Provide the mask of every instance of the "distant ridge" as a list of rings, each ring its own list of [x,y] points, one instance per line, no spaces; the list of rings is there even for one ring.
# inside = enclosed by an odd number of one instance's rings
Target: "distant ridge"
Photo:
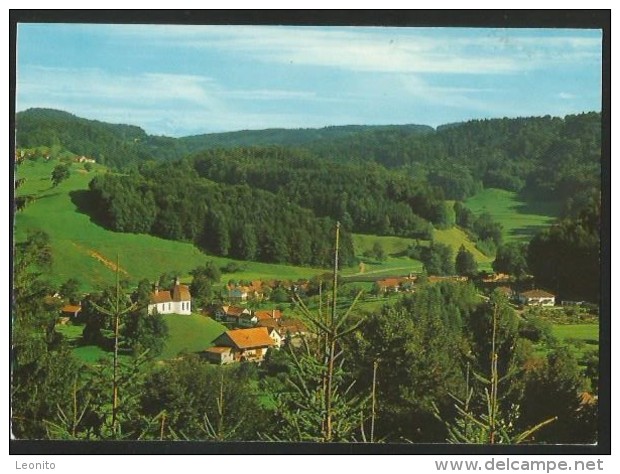
[[[139,162],[151,159],[172,160],[181,158],[189,154],[208,149],[255,146],[302,146],[317,142],[343,139],[370,132],[393,131],[409,134],[425,134],[435,132],[432,127],[424,125],[358,125],[330,126],[321,128],[245,130],[229,132],[204,134],[177,138],[147,134],[143,129],[135,125],[115,124],[82,118],[68,112],[46,108],[32,108],[16,114],[16,146],[29,148],[44,146],[48,147],[59,146],[70,152],[95,158],[98,162],[111,166],[124,166],[133,162]]]
[[[208,148],[242,146],[273,145],[284,145],[288,146],[303,145],[322,140],[329,140],[349,137],[354,135],[371,131],[397,131],[414,134],[432,133],[435,129],[426,125],[408,124],[406,125],[357,125],[329,126],[321,128],[312,128],[290,129],[278,128],[259,130],[246,130],[229,132],[202,134],[180,138],[179,140],[192,150],[196,150]]]

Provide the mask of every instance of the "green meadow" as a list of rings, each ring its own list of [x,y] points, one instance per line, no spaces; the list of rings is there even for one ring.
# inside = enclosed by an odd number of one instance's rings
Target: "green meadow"
[[[162,315],[169,328],[169,335],[163,352],[158,358],[163,360],[173,358],[182,353],[189,353],[201,351],[211,346],[215,339],[228,329],[225,326],[214,320],[206,316],[197,314],[187,315]]]
[[[372,250],[374,244],[378,242],[381,246],[387,255],[393,255],[400,254],[406,251],[410,244],[414,244],[417,240],[409,238],[393,236],[382,236],[362,234],[352,234],[352,238],[356,254],[361,256],[364,252]]]
[[[88,206],[84,197],[90,181],[96,174],[108,172],[105,167],[97,165],[88,173],[82,164],[72,163],[70,177],[55,188],[51,187],[50,174],[59,161],[27,160],[17,169],[17,178],[25,178],[24,184],[18,189],[18,194],[35,195],[35,200],[15,216],[15,241],[23,240],[30,230],[44,230],[50,237],[54,261],[48,276],[53,283],[58,284],[75,277],[80,282],[82,291],[89,291],[106,286],[114,281],[117,257],[119,262],[121,277],[135,283],[144,278],[152,281],[165,272],[177,272],[186,276],[190,270],[212,259],[220,267],[233,260],[208,255],[189,243],[166,240],[149,235],[113,232],[104,228],[92,221],[90,216],[81,210]],[[290,279],[309,278],[326,270],[320,269],[250,262],[238,262],[243,270],[233,274],[235,279]]]
[[[599,345],[599,324],[552,324],[552,333],[558,340],[570,346],[574,351],[579,359],[591,352],[598,351]]]
[[[560,203],[556,201],[544,201],[523,200],[517,193],[505,190],[489,188],[484,190],[465,201],[465,205],[476,214],[488,211],[496,221],[502,224],[504,231],[504,240],[508,242],[513,241],[526,241],[543,228],[549,226],[560,213]]]
[[[199,314],[183,315],[171,315],[162,315],[168,326],[169,334],[164,349],[157,359],[162,360],[172,359],[183,353],[199,352],[211,346],[214,340],[226,330],[225,326],[208,317]],[[80,345],[84,324],[58,324],[55,329],[63,335],[71,347],[74,355],[83,362],[89,364],[94,364],[103,359],[108,359],[112,357],[112,353],[94,345]],[[124,358],[128,355],[120,355]]]
[[[455,257],[462,244],[469,252],[472,253],[479,266],[484,269],[490,268],[490,264],[495,258],[487,256],[481,252],[475,247],[475,243],[471,241],[467,235],[462,229],[455,227],[443,230],[435,230],[434,235],[434,239],[438,242],[450,246],[453,250]]]

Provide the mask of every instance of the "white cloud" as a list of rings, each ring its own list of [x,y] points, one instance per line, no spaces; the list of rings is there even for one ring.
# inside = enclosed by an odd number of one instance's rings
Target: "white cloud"
[[[88,69],[33,67],[26,66],[19,70],[16,109],[20,111],[32,107],[45,107],[66,110],[83,117],[116,123],[141,124],[149,133],[177,135],[215,131],[264,128],[283,125],[295,127],[324,125],[324,119],[308,117],[302,113],[292,114],[273,112],[250,112],[243,104],[258,100],[266,101],[279,100],[328,100],[318,98],[314,92],[275,89],[239,90],[228,90],[211,78],[202,76],[153,73],[131,74],[114,74],[98,69]]]
[[[208,77],[168,74],[146,73],[135,75],[114,74],[99,69],[40,67],[23,67],[18,73],[18,108],[21,99],[28,97],[32,101],[33,96],[71,100],[90,98],[105,101],[123,101],[140,104],[168,101],[180,101],[198,103],[207,106],[214,100],[209,92],[213,87],[213,81]]]
[[[600,60],[601,39],[574,35],[544,37],[540,30],[525,30],[528,36],[517,36],[511,31],[498,29],[480,30],[481,34],[475,38],[464,29],[436,28],[361,28],[357,27],[337,28],[259,26],[157,26],[146,25],[120,26],[113,26],[114,33],[166,44],[205,49],[212,49],[249,54],[256,60],[300,65],[323,66],[355,71],[394,73],[502,74],[509,74],[532,69],[549,67],[553,64]]]
[[[577,96],[571,93],[563,92],[561,92],[557,95],[559,99],[565,100],[569,100],[577,98]]]

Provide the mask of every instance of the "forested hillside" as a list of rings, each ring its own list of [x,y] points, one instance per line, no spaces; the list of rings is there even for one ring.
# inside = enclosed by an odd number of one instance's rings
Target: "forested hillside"
[[[442,198],[462,200],[485,188],[492,187],[514,191],[534,193],[541,199],[572,199],[600,185],[601,114],[593,112],[559,118],[550,116],[509,119],[477,120],[433,129],[419,125],[389,126],[349,126],[291,130],[280,129],[210,134],[180,138],[151,136],[138,127],[127,125],[116,125],[80,118],[68,113],[49,109],[31,109],[16,114],[17,147],[54,147],[93,157],[104,165],[121,167],[154,159],[174,160],[195,152],[211,150],[206,156],[229,160],[237,154],[231,150],[241,147],[269,145],[273,153],[241,151],[247,169],[248,161],[274,155],[278,158],[300,156],[292,147],[305,149],[305,153],[331,162],[364,163],[373,162],[400,172],[442,190]],[[286,147],[274,152],[273,144]]]
[[[282,196],[266,192],[247,185],[231,185],[221,184],[202,178],[185,161],[144,167],[141,174],[135,173],[127,176],[105,175],[96,177],[90,184],[90,202],[100,210],[99,219],[108,227],[119,232],[148,233],[169,239],[192,242],[201,248],[219,256],[229,256],[241,259],[280,263],[284,262],[323,267],[330,266],[333,235],[333,221],[326,218],[317,218],[309,211],[289,202]],[[345,232],[342,237],[341,261],[345,266],[353,262],[353,249],[350,235]]]
[[[81,118],[66,112],[50,109],[30,109],[16,114],[16,147],[22,148],[49,147],[53,150],[65,150],[78,155],[83,155],[94,158],[99,163],[114,167],[123,167],[133,163],[154,159],[172,159],[179,158],[185,154],[185,150],[180,150],[175,139],[151,136],[139,127],[130,125],[114,124]]]
[[[348,232],[433,241],[434,231],[458,226],[484,255],[492,259],[502,246],[503,228],[487,210],[475,216],[462,202],[484,189],[500,189],[518,194],[523,202],[550,203],[566,221],[534,239],[530,252],[540,262],[560,248],[575,259],[555,258],[572,270],[560,281],[535,264],[530,269],[539,282],[560,293],[594,299],[599,287],[578,284],[573,276],[583,260],[593,272],[598,262],[598,226],[582,226],[583,211],[600,201],[601,146],[601,115],[593,112],[559,118],[550,117],[480,120],[431,129],[420,125],[328,127],[321,129],[245,131],[180,138],[154,137],[135,126],[110,124],[79,118],[64,112],[45,109],[33,109],[17,114],[17,146],[23,148],[48,147],[49,154],[86,155],[120,172],[93,179],[89,198],[99,213],[99,222],[116,231],[148,234],[193,243],[212,254],[265,262],[320,266],[329,265],[330,228],[335,220],[343,224],[342,264],[353,264],[355,253]],[[407,254],[415,260],[427,251],[413,245]],[[532,236],[540,227],[522,230]]]
[[[339,161],[376,162],[388,167],[405,169],[413,175],[426,174],[430,184],[441,187],[447,198],[462,200],[484,187],[502,188],[507,190],[535,192],[543,199],[566,198],[581,191],[599,187],[601,150],[601,114],[592,112],[563,118],[551,117],[537,117],[510,119],[477,120],[438,129],[434,134],[414,135],[398,130],[372,131],[353,137],[322,141],[306,147],[317,155]]]
[[[328,216],[341,221],[345,227],[355,232],[402,236],[416,238],[431,238],[433,224],[440,227],[448,227],[454,223],[450,219],[450,211],[444,202],[441,190],[409,176],[390,171],[377,164],[362,166],[351,163],[337,163],[317,158],[306,152],[277,147],[263,148],[254,147],[229,150],[220,149],[204,152],[195,156],[191,162],[200,175],[215,181],[230,184],[247,184],[282,196],[288,200],[311,210],[318,216]]]

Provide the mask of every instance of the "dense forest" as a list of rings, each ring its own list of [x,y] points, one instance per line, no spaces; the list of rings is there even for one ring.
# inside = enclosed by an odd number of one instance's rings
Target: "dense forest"
[[[307,154],[333,162],[362,164],[364,170],[371,161],[442,190],[445,199],[463,200],[485,186],[537,194],[537,198],[569,200],[600,186],[601,114],[593,112],[559,118],[550,116],[507,119],[477,120],[441,127],[436,130],[419,125],[366,127],[362,126],[329,127],[322,129],[246,131],[227,134],[212,134],[176,139],[168,137],[149,135],[137,126],[115,125],[79,118],[65,112],[46,109],[30,109],[16,115],[16,145],[20,147],[57,146],[78,154],[91,156],[107,166],[125,167],[153,159],[175,160],[193,153],[216,148],[233,149],[253,145],[286,147],[270,153],[281,158],[289,153],[293,158],[300,155],[299,147]],[[246,152],[245,161],[271,154],[267,152]],[[224,156],[229,158],[236,153],[228,151]]]
[[[240,259],[325,267],[330,265],[332,244],[331,239],[333,222],[326,218],[317,218],[309,211],[288,202],[280,196],[244,185],[222,185],[199,177],[189,166],[173,163],[159,165],[128,176],[105,175],[97,177],[90,183],[91,195],[90,200],[94,207],[100,209],[99,217],[102,223],[114,230],[122,232],[147,233],[174,240],[189,241],[211,253]],[[353,262],[353,247],[349,234],[343,233],[341,262],[347,266]]]

